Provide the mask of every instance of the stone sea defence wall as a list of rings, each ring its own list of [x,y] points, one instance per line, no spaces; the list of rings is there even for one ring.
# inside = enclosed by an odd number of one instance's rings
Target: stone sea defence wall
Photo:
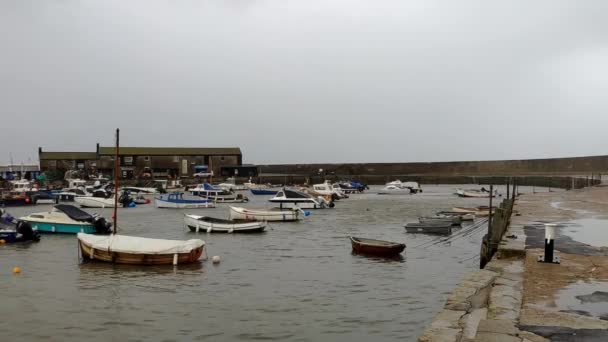
[[[608,173],[608,155],[583,157],[540,159],[514,160],[470,161],[438,162],[386,163],[354,163],[332,164],[289,164],[259,165],[259,172],[265,175],[318,175],[321,168],[326,175],[334,174],[344,176],[387,176],[391,177],[398,176],[517,176],[540,175],[586,175]]]

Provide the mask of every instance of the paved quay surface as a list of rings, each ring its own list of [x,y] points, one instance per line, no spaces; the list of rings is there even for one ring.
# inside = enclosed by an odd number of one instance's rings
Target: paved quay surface
[[[494,341],[517,342],[574,341],[608,341],[608,187],[595,187],[581,190],[528,194],[518,197],[509,229],[499,247],[498,253],[484,269],[467,275],[458,287],[451,292],[443,309],[418,340],[422,342]],[[560,264],[539,263],[537,259],[544,251],[544,223],[558,223],[555,244],[556,254],[561,260]]]

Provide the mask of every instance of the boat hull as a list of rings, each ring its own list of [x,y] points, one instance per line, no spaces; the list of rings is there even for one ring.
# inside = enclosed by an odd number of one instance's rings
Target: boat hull
[[[216,206],[211,202],[207,201],[179,202],[167,201],[156,198],[155,201],[157,208],[164,208],[183,209],[206,208],[212,208]]]
[[[51,233],[68,234],[72,234],[83,233],[92,234],[96,233],[96,229],[93,225],[89,224],[71,224],[57,223],[39,222],[33,221],[23,220],[31,225],[33,229],[37,230],[42,233]]]
[[[192,232],[237,233],[247,233],[264,232],[266,225],[264,222],[256,221],[234,220],[234,222],[212,222],[205,220],[207,218],[196,215],[185,215],[184,220],[186,225]]]
[[[282,201],[276,200],[277,201],[270,200],[270,202],[278,205],[280,209],[324,209],[327,207],[322,203],[313,202],[295,201],[290,202],[286,201]]]
[[[89,197],[74,197],[74,201],[84,208],[110,208],[114,207],[114,198]],[[124,207],[120,202],[117,206]]]
[[[279,192],[277,190],[273,190],[257,189],[250,189],[251,193],[254,195],[275,195]]]
[[[94,248],[83,241],[79,239],[79,244],[82,258],[86,260],[92,260],[120,264],[143,265],[170,265],[174,264],[174,256],[177,254],[177,264],[185,264],[198,262],[204,250],[204,246],[194,249],[188,253],[152,254],[126,253],[124,252],[114,252],[103,249]]]
[[[393,243],[389,245],[377,245],[363,242],[355,238],[351,237],[351,243],[353,252],[361,254],[378,256],[387,257],[393,257],[398,255],[403,252],[405,248],[405,244],[401,244]]]
[[[13,243],[17,241],[17,233],[16,231],[12,231],[0,230],[0,240],[4,240],[5,243]]]
[[[270,211],[250,210],[240,210],[240,208],[236,209],[234,207],[230,207],[230,212],[229,216],[231,220],[253,220],[269,222],[287,222],[300,220],[301,216],[300,217],[301,211],[276,211],[268,210]]]

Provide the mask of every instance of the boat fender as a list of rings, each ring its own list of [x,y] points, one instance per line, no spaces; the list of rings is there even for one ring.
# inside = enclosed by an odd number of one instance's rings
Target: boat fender
[[[234,231],[234,229],[230,229],[229,228],[228,233],[233,233]]]
[[[310,215],[311,213],[311,212],[306,210],[305,212],[304,210],[304,216],[306,217]]]
[[[207,231],[205,232],[210,233],[212,232],[212,227],[208,227]]]

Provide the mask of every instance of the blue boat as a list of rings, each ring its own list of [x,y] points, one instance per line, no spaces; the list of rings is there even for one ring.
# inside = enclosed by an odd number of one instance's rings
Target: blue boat
[[[278,191],[277,190],[261,189],[250,189],[251,193],[254,195],[276,195]]]
[[[28,223],[15,220],[12,216],[8,215],[2,208],[0,211],[0,240],[2,240],[6,243],[10,243],[30,241],[36,241],[36,242],[40,240],[40,234],[31,227]]]
[[[74,206],[65,204],[54,205],[53,211],[34,213],[20,218],[20,220],[29,223],[32,227],[40,232],[47,233],[58,233],[75,234],[79,233],[98,234],[107,234],[111,233],[111,223],[107,222],[104,218],[98,215],[92,215]]]
[[[179,192],[175,192],[167,195],[155,198],[156,206],[159,208],[176,208],[180,209],[195,208],[210,208],[215,207],[214,202],[208,199],[204,199],[197,197],[193,199],[189,198],[184,198],[184,194]]]

